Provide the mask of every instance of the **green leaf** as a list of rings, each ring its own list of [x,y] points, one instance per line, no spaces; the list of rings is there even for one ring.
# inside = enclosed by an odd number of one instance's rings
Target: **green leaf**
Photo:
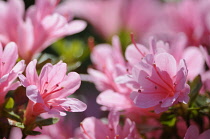
[[[46,126],[54,124],[58,122],[59,120],[59,118],[47,118],[49,119],[44,119],[38,120],[34,123],[41,128],[43,127],[41,126]]]
[[[164,125],[166,125],[170,127],[174,126],[176,122],[176,118],[175,114],[171,113],[163,113],[160,118],[161,123]]]
[[[199,75],[190,83],[189,83],[191,91],[190,92],[189,97],[190,95],[189,107],[191,107],[193,103],[194,103],[197,97],[202,86],[201,76]]]
[[[19,127],[20,128],[24,128],[24,124],[21,122],[15,121],[11,119],[8,118],[8,123],[13,126]]]
[[[14,102],[13,98],[9,97],[6,101],[4,105],[5,110],[7,111],[11,111],[12,110],[14,106]]]
[[[6,117],[13,120],[20,122],[22,121],[19,115],[15,114],[12,110],[11,112],[6,112]]]
[[[24,134],[27,135],[40,135],[42,133],[38,131],[24,131]]]
[[[66,39],[63,39],[58,41],[52,45],[52,49],[57,53],[64,62],[68,64],[68,69],[74,69],[78,68],[81,64],[81,62],[87,59],[90,53],[90,51],[86,44],[81,40],[75,39],[74,39],[70,41]]]

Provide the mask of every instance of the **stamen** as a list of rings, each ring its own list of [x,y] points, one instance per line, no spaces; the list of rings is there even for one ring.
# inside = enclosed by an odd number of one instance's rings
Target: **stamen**
[[[58,89],[50,92],[49,93],[45,93],[43,96],[43,98],[44,98],[50,95],[63,89],[65,87],[62,87]]]
[[[136,42],[135,42],[133,33],[131,33],[130,36],[131,36],[131,40],[134,45],[140,54],[144,57],[145,57],[145,55],[137,46]]]
[[[90,50],[91,51],[92,51],[95,45],[95,42],[93,37],[89,37],[88,40],[88,46]]]
[[[145,76],[146,79],[153,83],[166,90],[168,91],[166,92],[171,92],[170,95],[174,95],[172,91],[170,90],[169,90],[160,84],[159,84],[152,80],[147,76],[146,78]]]
[[[84,134],[87,135],[88,138],[91,139],[93,138],[87,133],[87,132],[84,127],[82,123],[80,123],[80,126],[83,131]]]
[[[157,68],[155,63],[154,62],[153,66],[155,70],[158,75],[162,80],[171,90],[172,91],[174,91],[174,88],[167,82],[163,79]]]
[[[115,139],[119,139],[119,135],[117,135],[116,134]]]

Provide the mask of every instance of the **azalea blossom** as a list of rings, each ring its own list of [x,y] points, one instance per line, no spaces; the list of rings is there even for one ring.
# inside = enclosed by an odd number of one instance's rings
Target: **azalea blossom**
[[[81,81],[79,74],[75,72],[71,72],[66,75],[67,70],[67,66],[65,63],[61,62],[57,63],[58,64],[53,65],[49,63],[44,66],[41,71],[40,75],[38,76],[36,69],[36,65],[37,61],[36,59],[29,63],[26,69],[26,76],[22,75],[19,76],[20,80],[24,87],[26,87],[26,94],[29,99],[29,102],[25,113],[26,119],[30,121],[31,116],[35,117],[42,113],[47,112],[50,114],[57,114],[65,117],[66,113],[62,111],[76,112],[80,112],[85,110],[87,106],[82,102],[75,98],[68,98],[68,96],[72,94],[79,88]]]
[[[190,91],[189,85],[186,83],[187,77],[187,68],[185,63],[182,59],[177,67],[177,63],[173,56],[169,54],[164,52],[165,53],[159,53],[155,55],[151,54],[149,54],[143,58],[143,60],[136,65],[132,70],[132,78],[139,84],[134,86],[139,90],[132,92],[131,97],[134,103],[139,107],[143,108],[147,108],[154,107],[155,112],[158,113],[162,112],[166,110],[171,106],[179,102],[187,103],[189,101],[189,97],[188,95]]]
[[[124,126],[121,126],[119,123],[119,113],[112,111],[109,114],[108,119],[108,123],[106,124],[101,121],[102,120],[97,119],[94,117],[90,117],[83,120],[80,126],[81,129],[82,130],[77,133],[79,135],[77,135],[79,139],[126,139],[140,139],[142,138],[138,135],[137,130],[135,126],[135,123],[131,121],[131,120],[127,118],[125,121]]]
[[[106,44],[101,44],[97,46],[95,46],[93,50],[91,55],[91,59],[94,65],[94,69],[89,67],[88,72],[90,76],[90,77],[96,86],[99,91],[101,91],[101,92],[97,98],[97,103],[98,103],[104,106],[109,109],[122,110],[129,108],[133,106],[133,103],[129,96],[130,96],[131,89],[124,84],[119,84],[115,82],[115,80],[118,76],[123,75],[127,73],[126,68],[126,63],[123,57],[119,40],[118,36],[114,36],[112,40],[112,44],[113,46]],[[122,100],[123,101],[118,101],[118,100]],[[115,101],[112,100],[117,100]]]
[[[128,88],[123,85],[117,84],[115,82],[115,78],[122,74],[126,73],[126,63],[123,57],[119,40],[120,39],[116,36],[114,36],[112,40],[113,47],[108,44],[102,44],[95,46],[93,50],[91,55],[91,59],[94,65],[95,69],[91,68],[88,69],[88,72],[94,80],[93,80],[96,85],[97,89],[100,91],[104,91],[110,89],[115,91],[119,91],[123,93],[126,93]]]
[[[209,139],[210,133],[210,129],[209,129],[205,131],[201,134],[199,134],[199,131],[197,126],[193,125],[191,125],[187,130],[187,131],[185,135],[184,139]]]
[[[134,41],[133,36],[131,36],[133,44],[129,45],[126,49],[125,54],[125,56],[127,60],[129,65],[128,69],[131,70],[133,66],[139,62],[148,54],[155,54],[165,52],[170,53],[176,60],[178,64],[181,59],[184,59],[188,69],[188,77],[187,75],[188,80],[192,80],[198,75],[203,73],[204,71],[204,67],[205,61],[201,50],[198,48],[194,46],[190,46],[186,47],[186,38],[182,35],[181,35],[169,43],[165,42],[161,40],[155,40],[152,36],[150,39],[149,43],[149,47],[147,47],[141,44],[138,44]]]
[[[0,14],[1,21],[0,34],[0,40],[4,45],[10,41],[14,41],[18,45],[19,56],[27,61],[27,63],[38,53],[44,50],[48,46],[60,38],[69,35],[82,31],[86,27],[86,23],[84,21],[76,20],[70,22],[71,19],[60,14],[56,10],[59,0],[36,0],[35,5],[31,6],[25,12],[24,4],[22,0],[8,0],[7,2],[1,1],[0,2],[1,13]]]
[[[25,65],[24,60],[19,61],[16,65],[16,62],[18,58],[18,52],[16,44],[14,42],[10,42],[5,46],[4,51],[2,46],[0,43],[0,106],[4,101],[4,99],[8,91],[13,90],[14,90],[21,85],[19,81],[14,81],[17,79],[18,75],[19,74],[23,72],[25,68]]]

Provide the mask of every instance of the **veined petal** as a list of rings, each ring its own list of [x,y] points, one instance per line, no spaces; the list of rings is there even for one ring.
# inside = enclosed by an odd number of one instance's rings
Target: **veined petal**
[[[49,102],[52,103],[52,108],[57,107],[55,108],[61,111],[65,110],[63,111],[76,112],[81,112],[86,110],[87,106],[86,104],[79,100],[74,98],[66,98],[61,99],[54,99]]]
[[[147,108],[155,106],[161,103],[162,101],[166,96],[165,94],[153,93],[145,93],[147,92],[143,93],[133,92],[132,91],[131,98],[135,104],[137,106],[141,108]]]
[[[184,139],[198,139],[199,134],[199,130],[198,129],[195,125],[191,125],[188,129],[185,135]]]
[[[126,108],[130,108],[132,105],[130,101],[129,97],[119,93],[115,92],[112,90],[106,90],[99,94],[99,97],[98,95],[96,102],[97,100],[97,103],[108,107],[111,108],[113,108],[117,110],[122,110]],[[112,101],[115,100],[117,101]]]
[[[155,63],[160,70],[162,71],[166,71],[170,76],[170,77],[174,77],[176,75],[177,69],[176,64],[177,66],[175,58],[171,55],[167,53],[159,53],[161,54],[157,54],[155,57]]]
[[[32,85],[32,84],[37,85],[38,83],[38,79],[39,81],[38,75],[36,70],[36,66],[37,60],[35,59],[29,63],[26,69],[26,77],[28,82]]]
[[[72,94],[79,88],[81,83],[81,79],[78,73],[74,72],[70,72],[63,80],[59,85],[59,86],[63,88],[62,90],[57,93],[53,94],[52,97],[61,98],[67,97],[68,96]]]
[[[6,46],[2,55],[2,60],[1,62],[3,63],[0,63],[2,67],[1,73],[2,72],[4,74],[8,73],[12,68],[15,64],[18,57],[18,53],[16,44],[13,42],[9,43],[6,45]]]
[[[87,24],[85,21],[79,20],[73,20],[75,21],[71,21],[68,25],[67,27],[66,25],[66,30],[69,32],[65,32],[69,35],[74,34],[82,31],[86,28]]]
[[[31,85],[27,87],[26,90],[26,95],[32,102],[37,103],[44,103],[44,102],[41,96],[37,87],[38,86],[32,85]]]
[[[149,53],[149,51],[145,46],[138,44],[136,49],[135,45],[131,44],[133,45],[129,45],[126,50],[125,55],[126,58],[131,65],[134,65],[140,62],[145,55]]]

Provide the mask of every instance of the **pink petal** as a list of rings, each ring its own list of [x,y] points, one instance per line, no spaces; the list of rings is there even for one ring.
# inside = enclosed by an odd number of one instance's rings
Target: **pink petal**
[[[199,74],[201,74],[204,70],[204,66],[205,62],[203,56],[203,55],[199,49],[200,48],[194,47],[190,47],[186,48],[183,54],[183,57],[181,58],[185,59],[189,73],[188,71],[188,78],[192,80],[193,79]]]
[[[36,69],[36,66],[37,60],[35,59],[29,63],[26,69],[26,76],[28,83],[36,85],[38,85],[38,79],[39,81],[38,76]]]
[[[73,112],[81,112],[86,110],[87,106],[86,104],[77,99],[73,98],[68,98],[64,99],[55,99],[50,101],[53,102],[52,105],[54,109],[57,109],[60,111],[64,111],[62,110]],[[55,105],[55,108],[54,107]]]
[[[59,86],[63,87],[63,89],[57,93],[51,95],[51,97],[56,98],[61,98],[69,96],[75,92],[80,86],[81,82],[81,79],[78,73],[74,72],[70,72],[63,80],[59,85]]]
[[[98,95],[96,102],[97,100],[97,103],[108,107],[111,108],[117,109],[118,110],[122,110],[128,108],[132,107],[131,106],[131,103],[128,97],[128,96],[121,94],[118,93],[113,91],[114,90],[106,90],[99,94],[99,97]]]
[[[175,92],[174,96],[170,97],[168,97],[164,100],[162,102],[161,107],[168,107],[172,106],[175,101],[176,101],[180,94],[180,92]]]
[[[105,124],[104,124],[99,120],[94,117],[89,117],[82,121],[82,124],[85,130],[91,138],[96,139],[102,139],[108,135],[109,135],[109,130]],[[85,136],[83,132],[84,132],[82,128],[81,130],[83,135],[84,136],[88,138],[89,137]]]
[[[119,128],[118,130],[119,126],[119,117],[120,119],[119,115],[120,116],[118,112],[114,111],[110,111],[109,116],[108,114],[108,118],[109,124],[108,123],[109,128],[115,130],[113,131],[115,134],[119,134]]]
[[[201,134],[200,134],[198,139],[209,139],[210,135],[210,129],[209,129],[205,131]]]
[[[18,53],[16,44],[12,42],[10,44],[9,42],[6,46],[2,55],[2,60],[1,62],[3,63],[0,63],[2,67],[2,71],[0,71],[4,74],[8,73],[12,68],[15,64],[18,57]]]
[[[32,102],[37,103],[44,103],[44,102],[41,96],[37,87],[38,86],[32,85],[31,85],[27,87],[26,90],[26,95]]]
[[[161,71],[166,71],[170,76],[171,77],[173,78],[176,74],[177,71],[176,62],[175,58],[171,55],[167,53],[160,53],[161,54],[157,54],[155,57],[155,63],[158,68],[160,68]]]
[[[66,28],[68,36],[69,35],[71,35],[82,31],[86,28],[87,24],[85,21],[79,20],[74,20],[70,22]]]
[[[187,130],[186,134],[185,135],[184,139],[198,139],[199,134],[199,130],[198,129],[195,125],[191,125]]]
[[[159,104],[160,104],[161,101],[165,98],[165,94],[149,93],[144,93],[132,92],[131,94],[131,98],[135,104],[137,106],[141,108],[147,108],[155,106]]]
[[[43,87],[46,83],[47,81],[47,88],[52,88],[57,84],[59,85],[65,77],[66,75],[67,70],[67,66],[66,63],[62,63],[60,62],[55,65],[50,64],[46,64],[42,69],[39,78],[40,76],[41,84]]]
[[[132,44],[133,45],[129,45],[126,50],[125,55],[126,58],[131,65],[134,65],[140,62],[145,55],[145,54],[148,54],[149,52],[149,50],[144,46],[139,44],[137,45],[138,49]],[[144,55],[142,55],[143,53]],[[139,52],[140,51],[142,52]]]

